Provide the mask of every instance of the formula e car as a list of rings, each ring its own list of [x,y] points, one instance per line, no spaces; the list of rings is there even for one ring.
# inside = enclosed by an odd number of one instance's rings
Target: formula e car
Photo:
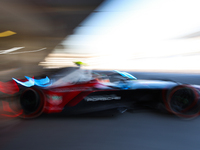
[[[127,110],[132,110],[140,108],[149,108],[165,110],[180,117],[190,118],[198,116],[200,108],[199,101],[200,86],[196,85],[186,85],[172,81],[150,80],[139,80],[128,72],[114,71],[110,73],[90,71],[91,70],[84,70],[79,67],[72,67],[66,69],[64,72],[58,73],[50,77],[46,77],[41,79],[28,77],[22,80],[13,78],[12,87],[6,92],[16,97],[12,100],[18,105],[14,107],[9,106],[9,111],[16,114],[13,115],[25,118],[32,118],[37,117],[43,113],[63,113],[71,115],[78,114],[94,113],[106,110],[117,110],[124,113]]]

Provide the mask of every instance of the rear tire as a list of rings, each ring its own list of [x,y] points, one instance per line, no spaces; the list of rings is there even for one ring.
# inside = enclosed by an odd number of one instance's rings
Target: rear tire
[[[172,89],[169,93],[167,97],[167,103],[169,110],[169,111],[178,116],[182,118],[194,118],[198,116],[199,114],[200,109],[199,100],[199,95],[195,88],[185,85],[181,85]]]

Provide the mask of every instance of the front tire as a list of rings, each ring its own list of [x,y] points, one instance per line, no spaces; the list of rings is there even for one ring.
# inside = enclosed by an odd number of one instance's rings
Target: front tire
[[[29,118],[34,118],[40,116],[43,112],[45,102],[43,93],[38,89],[36,88],[29,88],[25,90],[24,90],[20,96],[19,101],[20,106],[22,113],[19,117],[28,119]]]

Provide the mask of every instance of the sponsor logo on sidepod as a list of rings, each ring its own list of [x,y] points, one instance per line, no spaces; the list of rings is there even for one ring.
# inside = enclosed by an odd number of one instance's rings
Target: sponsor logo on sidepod
[[[120,100],[121,98],[122,97],[112,94],[114,95],[102,95],[94,96],[90,96],[83,98],[87,101],[102,101],[115,100]]]
[[[62,103],[62,96],[52,95],[47,95],[47,98],[48,102],[54,105],[58,105]]]

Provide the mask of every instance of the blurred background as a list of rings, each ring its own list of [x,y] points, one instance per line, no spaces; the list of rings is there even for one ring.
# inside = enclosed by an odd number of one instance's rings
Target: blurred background
[[[200,71],[199,65],[200,55],[200,21],[199,17],[200,11],[199,7],[200,5],[200,0],[0,0],[0,81],[10,81],[12,77],[19,78],[24,78],[24,76],[38,76],[52,70],[74,66],[74,61],[80,61],[87,64],[86,68],[100,70],[123,70],[132,72],[139,79],[149,79],[156,78],[169,79],[185,83],[200,84],[200,79],[199,75]],[[160,149],[199,149],[199,120],[184,121],[175,117],[168,115],[149,113],[124,114],[118,117],[100,118],[86,118],[42,117],[36,120],[28,121],[21,120],[17,118],[0,118],[0,149],[8,150],[16,148],[21,150],[50,149],[110,149]],[[6,100],[2,96],[0,100]]]
[[[200,44],[199,40],[200,30],[200,22],[198,18],[200,11],[198,7],[200,2],[196,0],[137,0],[55,0],[0,0],[0,7],[1,18],[0,33],[0,76],[2,80],[10,80],[11,76],[22,77],[25,75],[37,75],[41,73],[44,68],[61,68],[70,66],[74,66],[73,61],[81,61],[88,64],[87,68],[96,69],[114,69],[136,71],[176,72],[199,73],[199,67],[198,62],[200,55]]]

